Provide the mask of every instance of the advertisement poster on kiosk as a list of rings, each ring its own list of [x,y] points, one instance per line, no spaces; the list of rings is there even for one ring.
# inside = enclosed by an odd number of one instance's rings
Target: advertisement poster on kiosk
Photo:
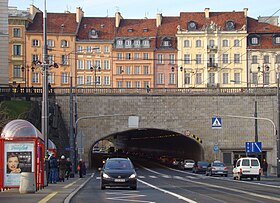
[[[20,176],[21,172],[34,172],[34,143],[32,142],[5,142],[4,145],[4,186],[9,187],[7,186],[16,187],[20,185]]]

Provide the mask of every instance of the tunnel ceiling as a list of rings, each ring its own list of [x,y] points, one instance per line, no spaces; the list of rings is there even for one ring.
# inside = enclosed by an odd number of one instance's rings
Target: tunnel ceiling
[[[193,157],[201,154],[203,150],[201,145],[195,140],[182,134],[167,130],[158,129],[154,129],[148,128],[150,129],[137,129],[120,132],[109,136],[103,139],[112,140],[112,142],[116,142],[121,143],[123,149],[130,151],[142,151],[159,152],[167,154],[176,154],[179,156],[191,155]]]

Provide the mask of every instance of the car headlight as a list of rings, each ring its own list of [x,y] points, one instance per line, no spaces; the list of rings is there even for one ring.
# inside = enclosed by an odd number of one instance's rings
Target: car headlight
[[[136,174],[134,173],[130,175],[129,179],[131,179],[136,178]]]
[[[106,178],[108,179],[109,177],[110,179],[109,175],[108,175],[105,173],[102,174],[103,178],[107,179]]]

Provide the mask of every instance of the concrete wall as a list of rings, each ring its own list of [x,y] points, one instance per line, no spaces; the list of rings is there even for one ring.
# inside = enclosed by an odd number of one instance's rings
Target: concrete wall
[[[254,141],[254,119],[240,119],[227,117],[223,117],[222,122],[222,129],[212,129],[211,123],[211,119],[215,114],[225,115],[254,116],[254,96],[221,96],[207,95],[201,96],[179,95],[153,95],[131,96],[106,96],[102,95],[82,96],[77,96],[78,106],[78,118],[83,116],[121,114],[135,114],[140,116],[139,128],[152,128],[167,129],[184,134],[188,130],[202,139],[202,145],[205,151],[205,158],[210,161],[216,158],[222,160],[222,153],[236,151],[245,151],[245,142]],[[88,160],[92,146],[97,140],[113,133],[120,132],[128,129],[126,116],[121,117],[90,119],[79,121],[79,129],[82,130],[86,137],[84,160]],[[267,151],[267,159],[270,164],[276,165],[276,139],[273,133],[273,126],[269,121],[259,120],[259,140],[263,146],[263,151]],[[276,96],[258,96],[258,116],[272,119],[276,124],[277,114]],[[61,109],[66,124],[69,124],[69,96],[57,96],[57,102]],[[212,148],[216,142],[219,147],[219,151],[216,155]]]

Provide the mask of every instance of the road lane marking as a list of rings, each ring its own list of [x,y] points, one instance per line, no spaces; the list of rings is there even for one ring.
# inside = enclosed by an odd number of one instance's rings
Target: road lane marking
[[[158,177],[150,175],[148,176],[151,178],[156,179]]]
[[[46,203],[47,202],[57,194],[59,192],[53,192],[51,193],[44,198],[37,203]]]
[[[124,202],[135,202],[150,203],[154,203],[154,202],[143,200],[138,200],[134,198],[145,197],[146,197],[146,195],[140,194],[139,195],[139,191],[124,191],[126,192],[120,191],[116,191],[118,192],[106,192],[106,194],[110,195],[114,195],[114,197],[108,197],[105,199],[112,200],[116,200]]]
[[[140,182],[148,186],[160,191],[173,196],[177,198],[186,202],[192,203],[196,203],[196,201],[194,201],[178,194],[174,193],[164,189],[158,187],[146,182],[142,180],[137,180]]]
[[[70,187],[76,183],[77,181],[77,180],[63,187],[65,189],[66,189]]]
[[[256,194],[258,193],[248,192],[232,188],[226,188],[223,186],[214,185],[206,183],[199,182],[184,178],[182,178],[186,181],[193,183],[202,185],[215,188],[227,190],[240,193],[249,195],[262,198],[271,200],[278,201],[279,203],[279,198],[275,197],[269,197],[271,196]],[[149,169],[150,173],[151,172],[154,170]],[[155,173],[159,173],[155,171],[154,171]]]

